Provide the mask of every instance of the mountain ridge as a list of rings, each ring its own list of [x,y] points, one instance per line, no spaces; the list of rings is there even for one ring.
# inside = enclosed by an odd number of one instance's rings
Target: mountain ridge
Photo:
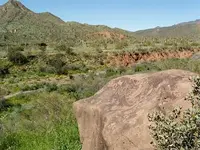
[[[184,37],[194,39],[198,38],[200,34],[200,19],[194,20],[196,21],[185,22],[166,27],[159,27],[133,32],[125,30],[118,28],[113,28],[103,25],[94,25],[84,24],[72,21],[73,22],[66,22],[49,12],[36,13],[26,7],[20,2],[16,0],[10,0],[4,4],[0,6],[0,34],[2,35],[0,38],[0,43],[39,43],[43,42],[50,43],[60,43],[62,42],[75,44],[83,42],[80,41],[91,41],[95,42],[95,40],[108,39],[113,41],[117,41],[122,39],[121,37],[131,38],[144,37],[169,38],[173,37],[177,38]]]
[[[73,22],[66,22],[49,12],[36,13],[25,7],[21,2],[14,0],[10,0],[0,7],[0,33],[3,35],[0,38],[0,42],[9,43],[16,43],[14,42],[23,43],[21,42],[30,43],[36,43],[45,42],[49,43],[56,42],[54,43],[63,42],[69,42],[76,43],[87,39],[87,35],[93,33],[103,31],[105,30],[111,32],[119,32],[120,35],[122,31],[118,31],[109,27],[105,26],[97,26],[89,25]],[[101,38],[103,37],[98,37]]]
[[[189,21],[176,24],[170,26],[162,27],[158,27],[142,30],[141,30],[134,32],[135,36],[144,37],[149,37],[166,38],[179,38],[186,37],[184,38],[194,39],[199,38],[200,34],[200,19],[197,19],[193,21]]]

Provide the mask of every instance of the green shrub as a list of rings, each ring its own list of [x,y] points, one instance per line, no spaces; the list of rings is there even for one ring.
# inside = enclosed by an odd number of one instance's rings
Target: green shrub
[[[159,67],[152,63],[142,63],[140,64],[136,64],[138,65],[134,66],[134,72],[139,72],[154,71],[160,71],[161,69]]]
[[[190,68],[188,68],[188,64],[189,60],[187,59],[178,59],[174,58],[176,59],[170,59],[164,60],[157,62],[154,63],[154,64],[163,70],[174,69],[182,69],[186,70],[184,69],[190,70]]]
[[[40,83],[35,83],[26,85],[21,88],[22,91],[31,91],[41,89],[46,89],[46,91],[50,92],[55,91],[59,88],[58,87],[56,84],[52,83],[47,83],[44,82]]]
[[[110,68],[109,67],[106,71],[106,77],[110,77],[115,75],[119,73],[114,69]]]
[[[56,69],[54,67],[50,66],[41,66],[39,69],[40,72],[54,74],[52,73],[56,73]]]
[[[24,86],[20,89],[23,91],[28,91],[37,90],[43,88],[45,88],[43,87],[47,84],[45,83],[32,83],[34,84],[22,85]]]
[[[117,69],[120,75],[121,74],[123,73],[126,72],[126,68],[124,67],[121,67],[117,68]]]
[[[47,44],[45,43],[39,43],[38,45],[40,50],[43,52],[46,51],[47,47]]]
[[[19,95],[18,95],[9,99],[7,99],[4,103],[6,107],[4,108],[9,107],[10,107],[10,108],[15,106],[16,108],[20,108],[22,105],[31,101],[30,96],[25,94],[21,94]]]
[[[59,74],[63,74],[63,68],[65,64],[66,63],[62,60],[63,59],[58,56],[54,56],[56,57],[51,58],[47,61],[47,65],[51,66],[53,68],[50,69],[49,67],[50,71],[49,69],[50,73],[52,71],[54,71],[54,73]]]
[[[46,89],[48,92],[52,92],[57,90],[58,88],[59,87],[55,84],[48,84],[46,85]]]
[[[147,46],[152,46],[154,44],[152,42],[147,40],[148,41],[144,41],[142,44],[142,46],[149,47]]]
[[[76,86],[73,84],[64,84],[66,85],[62,85],[59,87],[59,91],[62,92],[66,92],[71,93],[76,92]]]
[[[73,51],[74,50],[70,47],[65,46],[67,45],[62,44],[55,47],[57,48],[54,48],[58,51],[63,51],[67,54],[71,55],[74,54]]]
[[[8,62],[0,59],[0,77],[4,77],[5,75],[9,74],[9,69],[11,66],[12,65]]]
[[[9,94],[9,90],[5,88],[1,87],[0,88],[0,99],[3,95],[4,96]]]
[[[96,46],[95,51],[100,54],[104,52],[103,51],[101,47],[97,47]]]
[[[25,55],[24,55],[20,52],[18,48],[14,49],[16,48],[12,48],[8,50],[8,52],[7,56],[9,61],[17,65],[22,65],[27,63],[28,61],[28,60]]]
[[[88,71],[88,69],[85,64],[81,63],[72,63],[74,64],[65,65],[65,69],[73,71],[77,71],[86,72]]]
[[[17,46],[15,47],[11,47],[10,46],[9,51],[16,51],[20,52],[24,51],[24,48],[21,46]]]
[[[67,93],[71,98],[75,98],[77,100],[89,97],[90,96],[91,96],[100,89],[101,86],[105,84],[106,80],[103,78],[105,80],[101,80],[103,79],[94,75],[90,75],[86,77],[81,77],[74,79],[72,83],[71,84],[67,84],[59,86],[58,89],[59,93],[64,94],[62,93]]]
[[[187,100],[191,102],[192,106],[192,108],[184,111],[183,112],[181,108],[174,109],[170,114],[165,115],[161,112],[156,112],[149,115],[149,121],[153,123],[150,127],[151,133],[154,140],[153,143],[156,149],[167,150],[196,150],[200,149],[200,77],[195,77],[197,78],[194,78],[193,90],[186,99]]]
[[[67,46],[63,44],[59,45],[58,44],[55,48],[55,50],[60,51],[65,51],[67,48]]]
[[[65,65],[61,68],[60,73],[64,75],[68,75],[69,74],[68,71],[68,65]]]
[[[120,41],[116,43],[115,48],[118,49],[123,49],[128,46],[128,42],[124,40],[122,41]]]
[[[200,45],[200,43],[194,42],[193,43],[192,41],[191,46],[195,46],[196,47]]]
[[[3,136],[5,137],[0,137],[1,138],[3,139],[1,140],[0,141],[0,149],[3,150],[15,150],[19,145],[19,138],[17,134],[13,133],[9,134]]]

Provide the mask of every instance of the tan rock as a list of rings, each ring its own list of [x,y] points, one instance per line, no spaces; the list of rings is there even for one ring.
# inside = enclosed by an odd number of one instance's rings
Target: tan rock
[[[102,89],[92,97],[74,103],[74,109],[76,117],[77,118],[81,141],[83,145],[83,150],[149,150],[153,149],[150,143],[152,139],[151,138],[148,127],[149,124],[147,116],[150,112],[157,110],[163,111],[164,113],[176,106],[181,106],[185,108],[191,107],[190,106],[189,102],[185,101],[184,99],[191,89],[191,83],[189,80],[189,76],[195,76],[195,74],[190,72],[179,70],[170,70],[162,72],[145,74],[139,74],[120,77],[111,81]]]

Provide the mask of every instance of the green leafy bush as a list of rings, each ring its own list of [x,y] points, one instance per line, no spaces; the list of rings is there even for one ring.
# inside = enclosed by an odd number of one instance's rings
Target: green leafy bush
[[[118,74],[117,70],[110,68],[109,67],[106,71],[106,76],[109,77],[113,76],[117,74]]]
[[[55,47],[57,48],[54,48],[58,51],[63,51],[67,54],[71,55],[74,54],[73,51],[74,50],[70,47],[65,46],[67,45],[62,44]]]
[[[143,63],[135,65],[133,69],[134,69],[134,72],[139,72],[154,71],[160,71],[161,69],[157,66],[151,63]]]
[[[128,42],[124,40],[123,41],[117,42],[115,46],[116,49],[122,49],[128,46]]]
[[[17,134],[14,133],[10,134],[4,135],[4,137],[0,137],[1,138],[3,139],[0,141],[0,149],[2,150],[6,150],[10,149],[13,150],[17,148],[19,144],[19,139],[17,138],[19,138]]]
[[[43,88],[45,88],[43,87],[47,84],[45,83],[32,83],[34,84],[29,84],[25,85],[20,89],[23,91],[28,91],[37,90]]]
[[[157,112],[153,113],[148,116],[149,120],[152,124],[150,127],[151,132],[154,140],[153,144],[157,149],[166,150],[196,150],[200,149],[200,77],[195,77],[197,78],[194,78],[193,90],[186,99],[187,100],[191,102],[192,106],[192,108],[184,111],[183,112],[181,108],[177,108],[172,111],[169,115],[165,115],[161,112]]]
[[[9,94],[9,90],[5,88],[1,87],[0,88],[0,97],[2,97]]]
[[[5,75],[9,74],[9,69],[11,65],[8,61],[5,61],[0,59],[0,77],[4,77]]]
[[[58,88],[59,87],[55,84],[46,84],[46,89],[48,92],[52,92],[57,90]]]
[[[24,91],[30,91],[42,89],[46,89],[46,91],[50,92],[55,91],[59,88],[58,87],[56,84],[52,83],[41,82],[40,84],[40,82],[38,83],[28,84],[22,87],[21,90]]]
[[[56,73],[56,69],[54,67],[45,65],[46,66],[40,66],[39,71],[45,73],[50,73],[51,74]]]
[[[49,72],[53,71],[53,73],[59,74],[63,74],[63,71],[66,71],[64,70],[63,69],[64,65],[65,67],[65,62],[62,60],[63,59],[58,56],[54,56],[56,57],[50,58],[47,62],[47,64],[49,67],[48,66]]]
[[[8,52],[7,56],[9,61],[17,65],[22,65],[28,62],[28,60],[25,55],[24,55],[20,52],[22,51],[20,47],[20,49],[18,48],[12,48],[8,50]]]

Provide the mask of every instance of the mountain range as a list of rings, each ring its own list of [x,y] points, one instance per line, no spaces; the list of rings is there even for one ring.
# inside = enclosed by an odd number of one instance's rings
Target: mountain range
[[[166,27],[158,27],[151,29],[143,30],[135,32],[134,34],[138,36],[143,36],[158,37],[163,38],[161,37],[168,38],[172,37],[177,38],[181,38],[183,37],[191,39],[196,39],[200,37],[200,20],[196,20],[194,21],[186,22],[177,24],[172,26]]]
[[[68,42],[74,43],[74,44],[86,42],[86,41],[101,38],[107,38],[113,40],[120,40],[125,38],[140,37],[158,37],[162,38],[173,37],[177,37],[198,38],[200,34],[200,20],[193,21],[179,24],[168,27],[157,27],[153,29],[142,30],[135,32],[126,31],[121,29],[115,28],[111,28],[107,26],[99,25],[93,25],[83,24],[76,22],[66,22],[54,15],[48,12],[40,13],[36,13],[25,7],[21,2],[14,0],[10,0],[0,7],[0,43],[38,43],[45,42],[49,43]]]

